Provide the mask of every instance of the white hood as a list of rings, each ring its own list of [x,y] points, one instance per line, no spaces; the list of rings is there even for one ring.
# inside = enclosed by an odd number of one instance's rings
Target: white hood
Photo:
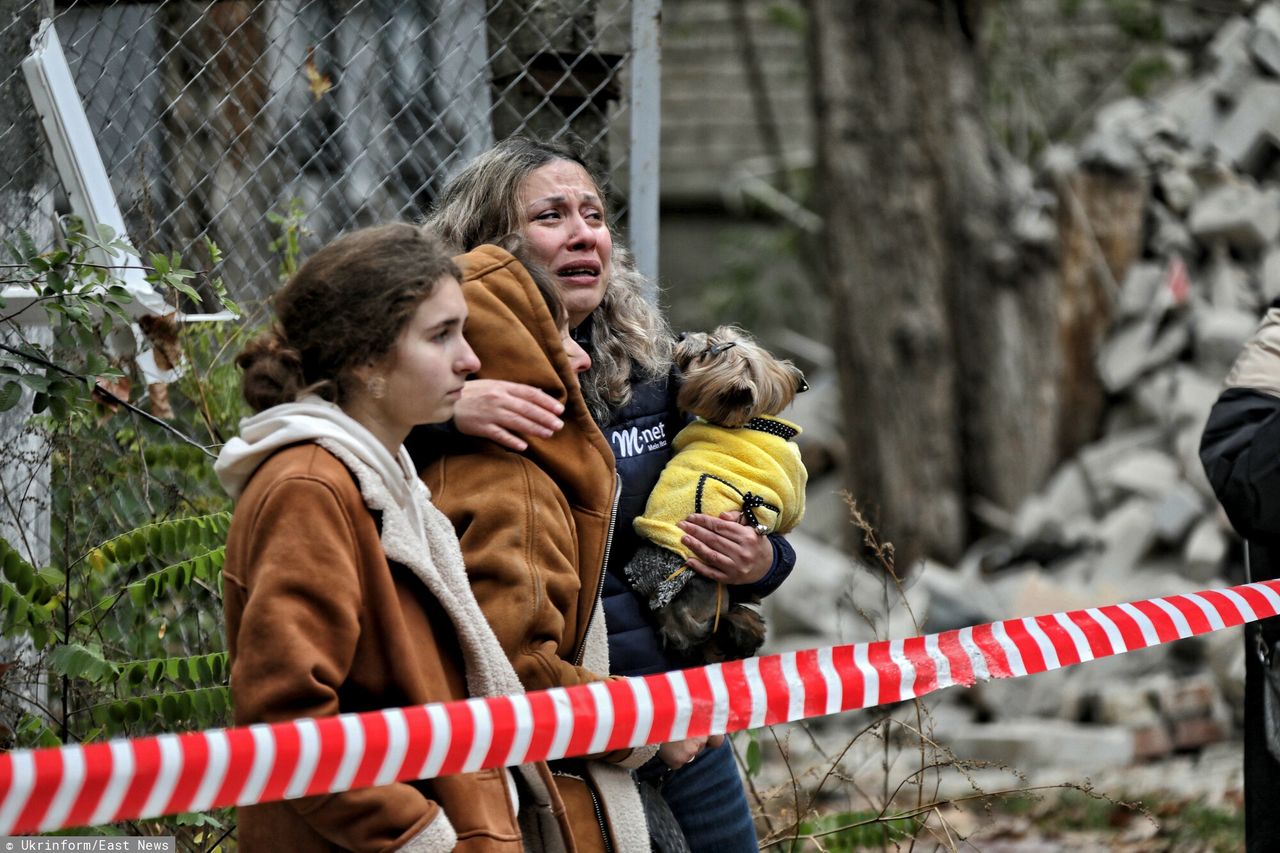
[[[394,458],[369,430],[348,415],[337,405],[314,395],[307,395],[296,402],[278,405],[241,421],[239,436],[230,440],[223,448],[214,466],[219,481],[233,499],[237,499],[259,465],[281,448],[296,443],[326,439],[337,444],[353,454],[380,477],[399,505],[405,507],[413,505],[411,496],[416,484],[421,485],[407,451],[401,446]]]

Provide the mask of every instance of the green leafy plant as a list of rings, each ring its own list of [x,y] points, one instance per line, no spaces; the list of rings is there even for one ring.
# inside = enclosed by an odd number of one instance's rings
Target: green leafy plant
[[[24,300],[0,306],[0,408],[12,424],[23,401],[31,405],[21,434],[30,438],[0,449],[7,469],[32,471],[28,482],[6,475],[2,503],[10,518],[0,542],[0,611],[7,659],[0,659],[0,745],[28,747],[226,725],[229,721],[228,664],[221,633],[221,572],[231,505],[212,472],[216,450],[244,413],[234,366],[228,356],[244,333],[236,324],[178,327],[141,311],[122,279],[125,269],[136,269],[168,303],[240,312],[213,271],[222,258],[215,244],[204,242],[210,270],[187,269],[177,254],[151,253],[144,259],[111,231],[65,219],[57,247],[40,249],[21,231],[4,248],[13,262],[0,265],[0,287],[16,288]],[[176,834],[183,849],[215,850],[235,828],[228,811],[126,824],[125,834]],[[135,323],[144,326],[158,363],[180,366],[181,376],[169,385],[143,377],[134,361]]]
[[[133,321],[129,309],[135,299],[119,276],[128,267],[143,270],[145,280],[161,293],[199,303],[202,298],[195,285],[200,284],[219,308],[239,313],[220,278],[184,268],[178,256],[150,253],[148,266],[140,263],[136,250],[106,226],[87,227],[75,217],[64,217],[62,246],[41,250],[26,231],[18,231],[15,240],[4,247],[14,262],[0,265],[0,288],[14,287],[33,293],[33,306],[44,311],[49,338],[43,341],[28,332],[29,325],[19,321],[25,312],[16,309],[0,316],[0,328],[12,342],[0,343],[0,412],[12,408],[21,400],[23,387],[33,392],[32,411],[37,414],[48,409],[54,418],[67,419],[75,405],[83,406],[95,392],[118,404],[122,402],[109,388],[109,381],[124,376],[121,367],[110,358],[107,343],[115,331]],[[206,249],[215,265],[221,257],[216,245],[206,240]],[[8,309],[8,302],[0,295],[0,312]]]
[[[269,243],[269,248],[280,256],[278,271],[280,281],[285,282],[297,272],[302,239],[312,233],[305,223],[306,210],[301,199],[293,198],[284,213],[270,212],[266,215],[267,221],[279,229],[279,235]]]

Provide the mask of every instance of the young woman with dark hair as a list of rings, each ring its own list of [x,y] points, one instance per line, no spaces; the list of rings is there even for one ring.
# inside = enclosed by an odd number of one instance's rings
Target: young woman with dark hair
[[[401,443],[415,425],[445,421],[452,414],[466,378],[480,363],[462,334],[467,315],[456,268],[438,240],[411,225],[401,224],[364,229],[338,238],[309,258],[275,299],[276,325],[239,355],[246,399],[258,413],[242,422],[240,436],[227,444],[215,466],[221,481],[237,502],[226,550],[224,602],[236,725],[271,722],[521,692],[520,682],[471,593],[453,527],[432,503]],[[506,770],[492,770],[240,808],[239,841],[242,850],[519,851],[526,849],[521,829],[537,825],[538,838],[565,837],[564,809],[545,765],[519,767],[520,787]]]

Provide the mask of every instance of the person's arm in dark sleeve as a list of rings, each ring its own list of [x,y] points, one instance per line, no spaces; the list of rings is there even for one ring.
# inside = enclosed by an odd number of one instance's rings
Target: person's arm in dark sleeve
[[[1201,442],[1200,457],[1210,484],[1237,532],[1247,538],[1280,542],[1280,308],[1272,307],[1267,313],[1260,328],[1246,344],[1227,377],[1226,389],[1212,408]]]
[[[751,587],[754,593],[762,597],[771,594],[788,578],[796,564],[796,555],[794,550],[782,534],[770,534],[768,538],[773,548],[774,556],[772,565],[766,574]]]

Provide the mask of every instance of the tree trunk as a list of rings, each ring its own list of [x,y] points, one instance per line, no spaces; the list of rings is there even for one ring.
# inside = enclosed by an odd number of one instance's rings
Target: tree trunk
[[[1059,215],[1061,292],[1059,318],[1063,363],[1060,386],[1063,403],[1058,431],[1060,455],[1069,456],[1097,436],[1106,394],[1096,368],[1097,355],[1111,323],[1119,286],[1131,265],[1139,258],[1142,249],[1143,219],[1149,190],[1144,179],[1083,169],[1063,177],[1057,186]]]
[[[1012,202],[1001,157],[986,132],[979,101],[978,52],[971,18],[979,4],[954,0],[810,0],[817,115],[819,209],[826,222],[825,261],[833,295],[833,321],[848,442],[849,488],[885,538],[895,542],[900,568],[925,555],[948,562],[958,558],[973,529],[970,515],[977,497],[1009,509],[1040,483],[1055,461],[1056,373],[1058,359],[1054,334],[1055,288],[1042,259],[1027,261],[1010,236]]]

